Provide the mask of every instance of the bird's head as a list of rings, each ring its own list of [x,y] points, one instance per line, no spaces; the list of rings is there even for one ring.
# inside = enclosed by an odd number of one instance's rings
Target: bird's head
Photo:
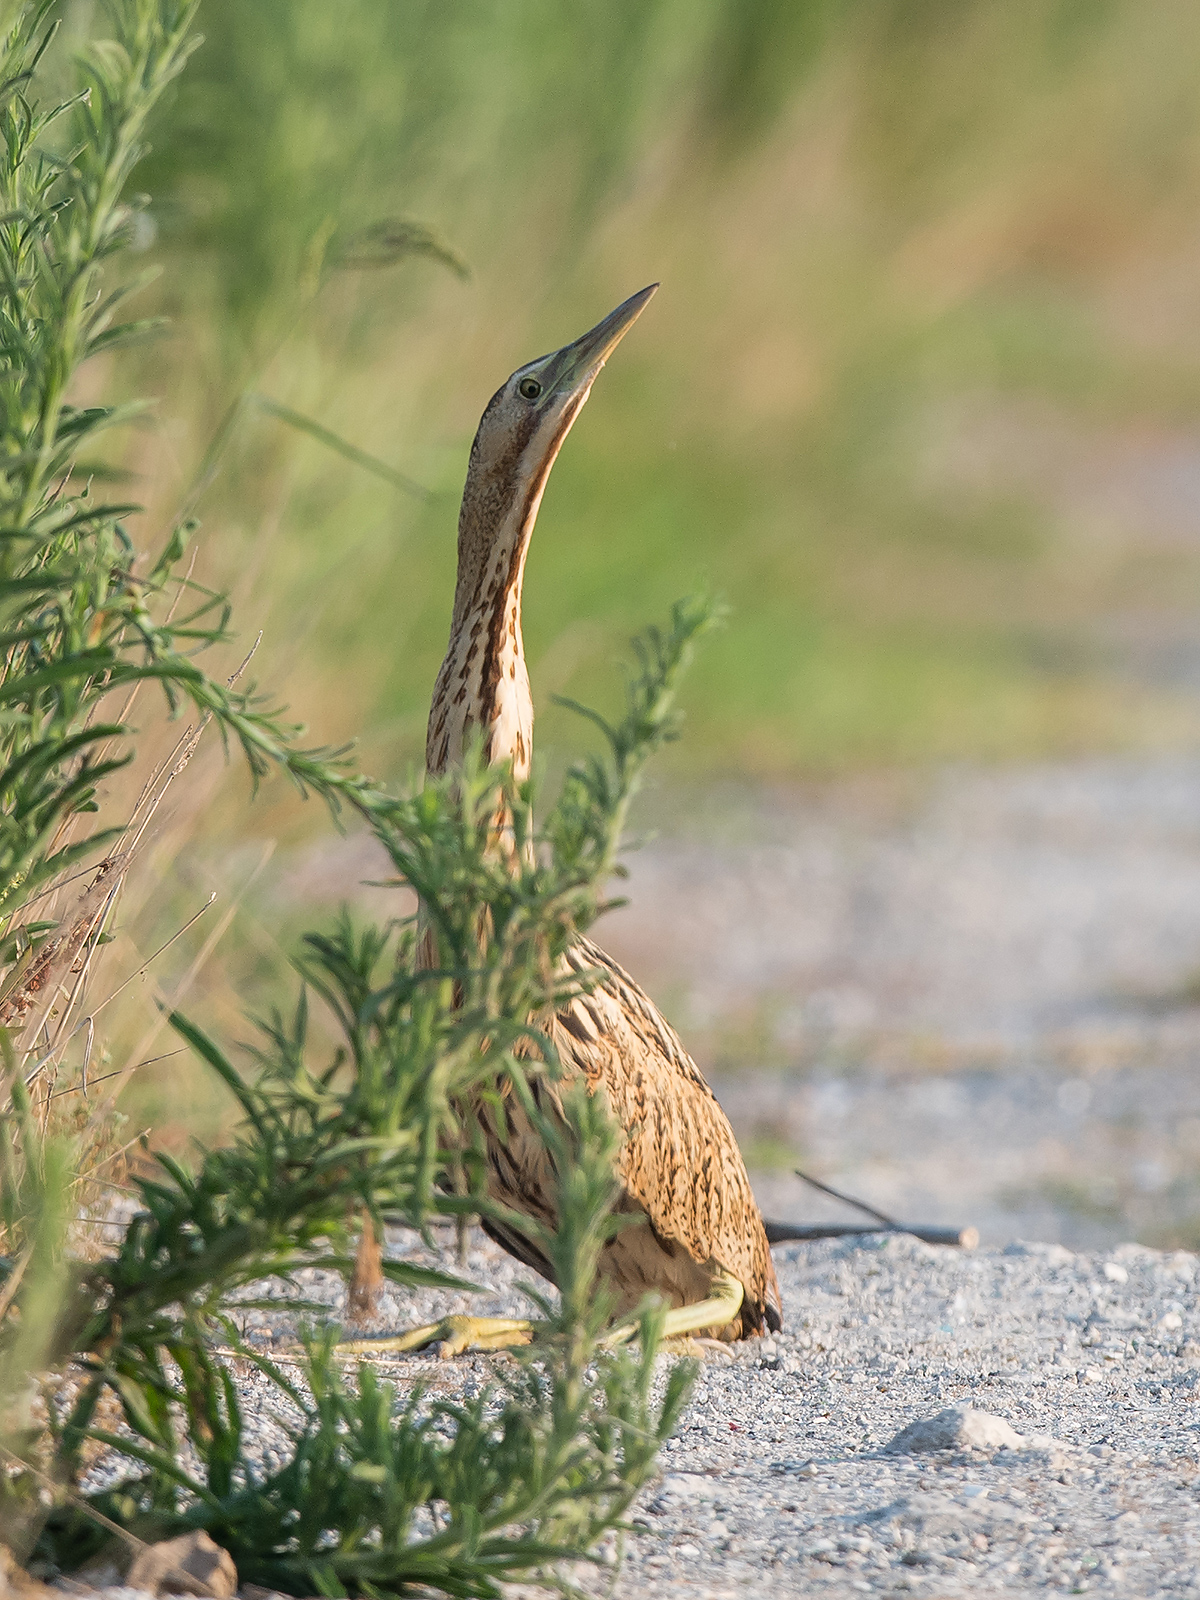
[[[427,771],[439,774],[461,758],[469,727],[486,729],[488,760],[511,760],[518,776],[528,775],[532,738],[533,710],[521,636],[521,597],[525,558],[548,474],[564,440],[607,359],[657,289],[656,283],[629,298],[587,333],[566,346],[519,368],[488,403],[472,447],[458,528],[458,568],[449,647],[435,688],[427,742]]]
[[[631,296],[588,332],[559,350],[521,366],[495,394],[483,414],[472,449],[463,509],[477,536],[486,527],[492,534],[515,518],[522,523],[536,511],[550,468],[604,363],[656,291],[656,283]]]

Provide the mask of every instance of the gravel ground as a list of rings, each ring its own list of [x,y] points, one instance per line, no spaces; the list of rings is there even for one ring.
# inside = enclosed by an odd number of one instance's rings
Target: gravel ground
[[[619,1600],[665,1595],[828,1594],[1023,1595],[1042,1590],[1147,1596],[1200,1592],[1200,1316],[1196,1257],[1127,1244],[1108,1252],[1075,1254],[1058,1245],[1020,1244],[968,1253],[930,1248],[907,1237],[874,1236],[858,1244],[794,1244],[775,1251],[786,1315],[783,1333],[707,1357],[687,1416],[662,1457],[662,1478],[641,1497],[616,1591]],[[901,1429],[963,1406],[1002,1420],[1015,1432],[1006,1448],[888,1449]],[[475,1392],[487,1376],[488,1359],[411,1356],[378,1362],[403,1385],[419,1379],[447,1395]],[[514,1313],[521,1269],[477,1235],[468,1269],[490,1289],[472,1308],[490,1314]],[[283,1436],[263,1414],[264,1394],[247,1374],[242,1396],[267,1456],[283,1447]],[[385,1309],[378,1326],[466,1306],[465,1300],[431,1294]],[[247,1335],[277,1350],[291,1330],[286,1312],[247,1314]],[[316,1274],[304,1289],[340,1306],[341,1286]],[[398,1252],[435,1260],[401,1234],[391,1241]]]
[[[778,1252],[787,1331],[726,1365],[709,1363],[679,1438],[666,1453],[663,1485],[646,1500],[646,1533],[635,1539],[622,1593],[731,1594],[750,1583],[777,1593],[1026,1593],[1047,1588],[1151,1594],[1200,1589],[1200,1519],[1196,1516],[1199,1347],[1187,1337],[1194,1316],[1194,1258],[1125,1247],[1107,1257],[1074,1255],[1057,1246],[1018,1246],[966,1256],[889,1238],[862,1247],[811,1245]],[[1004,1419],[1023,1437],[1008,1449],[893,1452],[886,1447],[902,1428],[962,1404]]]

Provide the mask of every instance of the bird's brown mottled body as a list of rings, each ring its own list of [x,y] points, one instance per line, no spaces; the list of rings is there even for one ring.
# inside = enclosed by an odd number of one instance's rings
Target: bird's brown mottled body
[[[593,1091],[602,1087],[626,1137],[616,1168],[623,1190],[618,1209],[643,1213],[648,1225],[624,1228],[606,1247],[600,1268],[617,1293],[620,1311],[632,1309],[647,1291],[656,1291],[673,1307],[706,1300],[719,1273],[731,1274],[744,1288],[741,1312],[720,1333],[730,1339],[780,1325],[779,1295],[763,1224],[732,1129],[710,1089],[674,1031],[631,977],[590,940],[580,939],[566,958],[574,971],[602,974],[598,983],[555,1017],[549,1028],[567,1078],[581,1073]],[[459,524],[457,582],[449,647],[436,683],[428,726],[427,771],[439,775],[460,761],[471,729],[482,729],[489,761],[510,761],[519,779],[528,775],[532,753],[533,709],[521,632],[521,599],[525,557],[549,471],[604,359],[653,291],[643,291],[575,345],[518,371],[488,404],[472,449]],[[552,1224],[554,1179],[545,1148],[510,1096],[503,1133],[483,1109],[492,1196],[515,1210]],[[534,1245],[514,1229],[484,1224],[505,1248],[549,1279],[552,1269]],[[562,393],[536,406],[521,402],[525,387],[548,391],[566,356],[581,349],[592,362],[558,380]],[[541,1077],[533,1085],[543,1108],[556,1108],[561,1084]]]

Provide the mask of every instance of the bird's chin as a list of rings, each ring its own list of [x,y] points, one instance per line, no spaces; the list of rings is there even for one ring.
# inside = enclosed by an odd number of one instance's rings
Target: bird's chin
[[[555,401],[552,407],[548,408],[545,421],[539,431],[542,436],[551,440],[553,453],[558,450],[589,396],[599,367],[585,381]]]

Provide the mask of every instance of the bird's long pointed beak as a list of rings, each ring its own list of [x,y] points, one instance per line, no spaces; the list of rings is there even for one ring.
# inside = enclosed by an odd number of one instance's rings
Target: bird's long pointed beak
[[[654,283],[631,296],[588,332],[558,352],[554,365],[553,392],[560,394],[589,386],[601,369],[609,356],[660,286]]]

